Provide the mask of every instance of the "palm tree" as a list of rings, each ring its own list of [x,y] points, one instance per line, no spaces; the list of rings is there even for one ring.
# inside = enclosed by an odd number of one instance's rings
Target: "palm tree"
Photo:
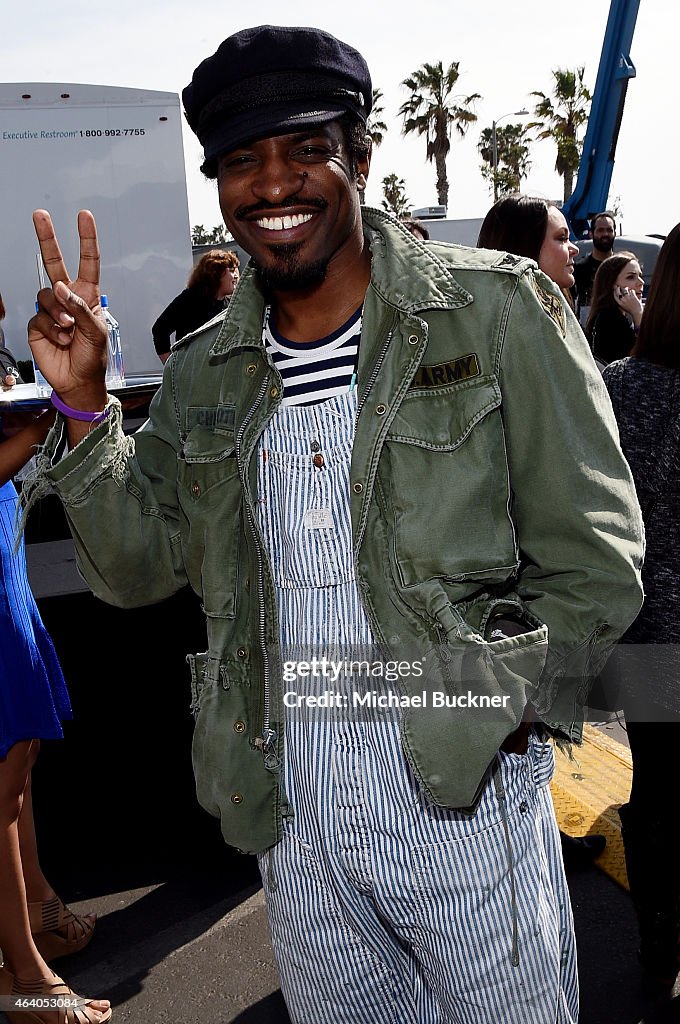
[[[488,181],[492,192],[501,196],[520,191],[522,179],[527,177],[531,164],[527,142],[527,126],[519,123],[496,127],[496,179],[494,187],[493,148],[493,128],[485,128],[481,133],[477,149],[482,158],[481,172],[484,179]]]
[[[192,245],[214,244],[217,245],[226,243],[228,240],[224,224],[213,226],[211,230],[207,231],[203,225],[195,225],[191,230],[191,237]]]
[[[572,194],[574,177],[579,165],[582,145],[582,140],[579,136],[579,129],[587,123],[590,106],[591,94],[583,82],[584,67],[579,67],[574,70],[557,69],[552,72],[554,81],[552,97],[540,91],[533,91],[530,95],[540,98],[533,112],[539,120],[528,124],[527,128],[539,128],[536,139],[553,139],[557,148],[555,170],[564,180],[564,201]]]
[[[383,140],[384,136],[388,129],[386,123],[381,119],[381,115],[385,112],[381,102],[384,98],[381,90],[375,87],[372,92],[372,108],[366,124],[366,134],[370,138],[372,146],[378,147]],[[365,190],[359,191],[359,199],[361,204],[365,205]]]
[[[367,120],[366,129],[367,134],[371,140],[373,146],[379,146],[383,140],[384,136],[387,131],[387,124],[380,119],[384,112],[384,107],[380,104],[384,97],[382,91],[375,87],[372,92],[372,107],[371,112]]]
[[[477,116],[469,107],[482,97],[478,93],[455,97],[452,93],[459,77],[459,62],[452,62],[445,72],[441,61],[436,64],[425,63],[401,84],[411,91],[410,98],[399,108],[399,114],[404,120],[402,134],[414,133],[426,136],[427,160],[434,161],[437,175],[437,192],[439,205],[447,207],[449,186],[446,170],[446,158],[450,149],[450,135],[453,128],[461,138],[465,135],[470,124],[477,120]]]
[[[384,198],[382,202],[383,209],[393,213],[398,219],[402,219],[407,216],[411,205],[410,201],[406,195],[404,178],[398,178],[397,173],[392,173],[382,178],[382,185]]]

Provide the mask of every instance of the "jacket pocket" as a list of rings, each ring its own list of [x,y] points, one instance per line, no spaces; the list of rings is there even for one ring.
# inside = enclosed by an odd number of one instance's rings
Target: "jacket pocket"
[[[409,708],[402,719],[402,738],[416,775],[431,801],[441,807],[464,808],[475,807],[502,742],[521,722],[525,706],[534,694],[545,665],[548,646],[548,629],[521,602],[513,600],[490,601],[486,609],[491,615],[510,613],[524,631],[516,635],[493,641],[486,640],[452,604],[440,609],[436,630],[442,640],[438,648],[439,664],[433,667],[427,680],[430,698],[423,708]]]
[[[499,384],[494,376],[489,375],[472,380],[408,393],[395,416],[386,439],[379,473],[391,520],[393,553],[402,586],[409,586],[437,577],[453,581],[468,579],[503,581],[515,572],[518,561],[516,538],[510,514],[510,494]]]
[[[200,424],[189,431],[180,454],[178,477],[179,504],[183,514],[182,529],[183,556],[191,585],[201,596],[205,612],[214,617],[235,617],[237,600],[242,491],[236,458],[233,430],[213,429]]]
[[[204,699],[211,687],[215,687],[222,677],[226,689],[229,687],[228,678],[218,659],[210,656],[208,652],[189,654],[186,658],[190,671],[190,678],[191,698],[190,709],[195,719],[198,717]]]

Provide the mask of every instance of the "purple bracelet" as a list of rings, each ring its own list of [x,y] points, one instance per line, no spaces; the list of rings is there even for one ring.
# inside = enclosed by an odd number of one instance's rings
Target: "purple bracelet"
[[[66,417],[77,420],[94,424],[99,423],[108,417],[110,411],[110,407],[105,408],[102,412],[88,412],[74,409],[63,402],[55,390],[51,391],[50,400],[53,406]]]

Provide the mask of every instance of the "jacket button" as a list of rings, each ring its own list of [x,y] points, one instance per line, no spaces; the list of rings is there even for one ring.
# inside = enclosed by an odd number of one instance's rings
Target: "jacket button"
[[[312,460],[315,467],[321,468],[325,465],[325,461],[323,455],[319,454],[315,454]]]
[[[418,344],[419,340],[420,340],[418,335],[410,335],[408,338],[408,342],[410,345],[414,345]]]
[[[248,376],[252,376],[256,373],[257,369],[257,363],[252,363],[247,365],[245,371]]]
[[[201,493],[201,489],[200,484],[196,481],[194,481],[191,486],[191,493],[194,498],[198,498]]]
[[[354,493],[359,494],[363,492],[363,484],[359,482],[357,482],[353,484],[352,489]]]
[[[279,393],[279,389],[277,386],[273,386],[270,390],[270,396],[274,399],[278,397]]]
[[[242,803],[244,799],[243,795],[239,792],[231,794],[231,802],[236,805],[238,805]]]
[[[376,414],[380,416],[384,415],[386,413],[387,409],[386,405],[382,404],[379,404],[376,408]]]
[[[233,728],[235,733],[240,735],[244,733],[246,729],[245,722],[238,720],[234,723]]]
[[[248,650],[246,646],[242,646],[237,649],[237,656],[242,659],[246,658],[248,654]]]

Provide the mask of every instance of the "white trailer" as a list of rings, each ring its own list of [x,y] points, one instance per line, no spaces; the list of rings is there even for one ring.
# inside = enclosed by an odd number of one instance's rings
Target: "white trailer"
[[[126,375],[130,379],[160,374],[162,368],[152,343],[151,324],[185,284],[192,267],[192,256],[179,97],[174,93],[96,85],[44,83],[0,84],[0,214],[2,255],[0,287],[7,313],[3,326],[8,345],[17,359],[29,358],[25,324],[34,312],[39,254],[32,223],[32,211],[43,207],[51,213],[69,272],[76,273],[78,261],[77,211],[91,209],[96,219],[102,256],[101,289],[120,324]]]
[[[431,240],[437,240],[467,246],[475,247],[481,226],[484,218],[472,218],[453,220],[438,218],[429,219],[417,217],[427,227]]]

